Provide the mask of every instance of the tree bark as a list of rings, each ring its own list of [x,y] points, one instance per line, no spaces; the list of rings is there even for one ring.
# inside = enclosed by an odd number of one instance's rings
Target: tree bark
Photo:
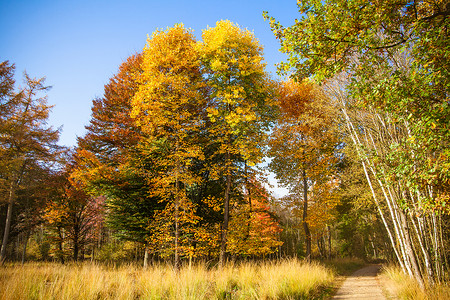
[[[148,247],[149,246],[145,245],[144,250],[144,256],[143,267],[145,270],[148,266]]]
[[[407,219],[405,213],[402,211],[400,211],[400,219],[403,229],[405,244],[405,250],[409,258],[413,274],[415,278],[418,282],[422,289],[424,289],[425,285],[424,284],[423,278],[420,272],[415,254],[413,250],[409,233],[409,230],[407,224]]]
[[[303,225],[305,234],[306,242],[306,255],[305,257],[308,262],[312,261],[311,260],[311,247],[312,249],[311,240],[311,235],[307,221],[308,198],[308,189],[307,182],[306,171],[304,168],[302,174],[303,180]]]
[[[58,227],[59,243],[58,242],[59,250],[59,254],[61,263],[64,264],[65,261],[64,260],[63,246],[64,234],[61,227]]]
[[[221,244],[219,260],[219,266],[223,266],[225,262],[226,258],[227,239],[229,219],[229,199],[231,187],[231,176],[230,172],[231,172],[229,164],[230,162],[230,155],[229,151],[227,151],[226,158],[227,169],[226,180],[227,180],[225,193],[224,206],[224,220],[222,230]]]
[[[29,238],[31,233],[31,229],[29,230],[28,230],[26,234],[23,248],[22,253],[22,258],[21,262],[23,266],[24,263],[26,258],[26,251]]]
[[[7,214],[4,232],[1,249],[0,252],[0,263],[2,266],[6,258],[6,249],[8,241],[10,230],[11,223],[12,219],[12,214],[14,198],[14,182],[12,181],[10,185],[9,193],[8,197],[8,201]]]
[[[177,174],[176,177],[176,183],[175,208],[175,242],[174,261],[174,265],[175,271],[179,269],[180,260],[179,253],[179,202],[179,184]],[[178,165],[177,167],[177,173],[178,171]]]

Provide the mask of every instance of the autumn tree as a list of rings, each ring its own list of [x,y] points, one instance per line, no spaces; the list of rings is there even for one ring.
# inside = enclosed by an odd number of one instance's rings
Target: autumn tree
[[[146,245],[149,234],[147,226],[156,209],[161,208],[156,199],[149,196],[150,185],[146,184],[145,178],[137,168],[135,158],[140,155],[137,145],[144,135],[130,116],[132,107],[131,100],[139,88],[138,78],[142,72],[142,54],[136,54],[131,56],[119,66],[118,73],[113,76],[105,86],[103,97],[93,100],[92,117],[85,136],[78,139],[78,148],[75,157],[77,165],[73,173],[83,183],[84,189],[94,196],[105,196],[107,209],[106,222],[119,238],[136,242]],[[144,264],[146,264],[147,251],[145,251]]]
[[[76,262],[79,258],[82,250],[95,240],[95,237],[103,221],[103,216],[104,210],[102,197],[91,197],[83,189],[82,183],[71,177],[72,171],[75,167],[75,162],[73,159],[66,164],[63,170],[54,176],[51,185],[53,189],[52,200],[47,203],[43,216],[46,223],[53,232],[53,240],[58,246],[57,254],[64,263],[64,255],[63,246],[67,241],[72,251],[72,259]]]
[[[204,69],[212,103],[207,109],[208,116],[212,124],[209,130],[213,141],[217,146],[216,156],[222,157],[222,162],[214,166],[212,173],[217,177],[222,177],[226,179],[226,184],[223,198],[224,218],[222,229],[220,256],[220,265],[225,260],[230,212],[229,206],[231,197],[236,187],[234,183],[239,173],[243,173],[244,162],[252,166],[261,161],[263,154],[262,142],[267,136],[266,132],[273,119],[273,98],[272,89],[273,85],[265,70],[265,66],[263,62],[262,47],[251,32],[241,28],[229,21],[218,21],[215,27],[204,30],[202,34],[203,41],[200,45],[201,60]]]
[[[30,237],[35,233],[37,228],[44,223],[43,214],[47,203],[53,200],[52,185],[56,168],[42,168],[37,162],[32,162],[27,169],[26,177],[24,176],[20,185],[15,193],[16,199],[14,204],[15,206],[16,215],[14,225],[12,228],[11,237],[15,234],[23,240],[22,249],[19,249],[19,244],[17,244],[15,251],[17,252],[21,251],[21,255],[22,265],[26,259],[27,248]]]
[[[232,254],[247,257],[265,256],[276,251],[283,243],[280,239],[280,234],[282,230],[276,216],[273,212],[271,205],[271,197],[269,192],[257,177],[253,171],[252,174],[248,174],[245,180],[244,189],[242,192],[243,198],[240,202],[235,200],[232,206],[231,214],[233,217],[230,222],[228,245],[228,251]]]
[[[47,122],[51,106],[47,105],[47,99],[42,94],[49,90],[44,78],[36,79],[30,77],[25,73],[24,77],[25,87],[16,92],[14,88],[14,66],[5,61],[0,64],[0,97],[0,139],[1,189],[7,203],[7,214],[0,254],[0,261],[4,263],[13,214],[13,208],[17,198],[16,193],[30,170],[35,167],[46,168],[54,161],[59,149],[56,143],[59,137],[59,131],[47,126]]]
[[[180,256],[183,252],[181,241],[182,226],[187,227],[196,223],[195,208],[186,191],[188,187],[199,183],[199,179],[190,169],[193,159],[203,159],[203,150],[197,142],[198,133],[201,128],[207,99],[199,61],[199,54],[196,47],[196,41],[192,33],[181,25],[177,25],[164,31],[156,31],[148,41],[143,56],[143,72],[140,78],[140,86],[132,101],[133,107],[132,114],[141,130],[147,134],[146,138],[140,144],[144,156],[151,157],[151,161],[155,166],[155,174],[147,175],[147,181],[153,185],[152,196],[156,197],[167,204],[163,211],[165,224],[173,220],[174,232],[174,239],[173,246],[175,258],[175,269],[179,266]]]
[[[330,222],[332,216],[331,212],[338,202],[334,192],[338,184],[338,179],[335,174],[335,168],[338,158],[336,151],[339,142],[336,121],[336,112],[329,100],[313,83],[305,82],[300,84],[293,81],[282,82],[279,98],[280,115],[276,126],[269,140],[269,155],[273,158],[268,167],[275,173],[277,178],[282,185],[289,188],[291,194],[289,198],[294,211],[301,213],[306,243],[306,259],[310,259],[312,246],[311,227],[323,226]]]
[[[292,27],[286,28],[271,18],[271,27],[281,42],[283,51],[289,54],[288,62],[282,65],[285,71],[293,71],[293,75],[298,78],[313,76],[320,82],[332,79],[336,82],[330,88],[332,95],[339,99],[346,117],[347,128],[358,153],[381,218],[390,237],[392,247],[403,269],[423,286],[425,277],[430,284],[443,278],[445,266],[442,251],[444,242],[439,237],[443,214],[447,214],[449,177],[448,167],[449,115],[448,91],[449,79],[449,54],[448,48],[449,6],[445,1],[385,1],[375,4],[359,1],[347,1],[334,0],[325,2],[303,1],[298,3],[302,17]],[[423,235],[425,231],[434,232],[430,235]],[[359,107],[353,112],[350,107]]]

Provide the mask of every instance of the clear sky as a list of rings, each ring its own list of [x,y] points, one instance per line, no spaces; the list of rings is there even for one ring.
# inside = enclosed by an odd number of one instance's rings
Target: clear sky
[[[166,28],[180,22],[193,30],[199,40],[202,30],[214,26],[216,22],[222,19],[228,19],[253,32],[263,46],[268,70],[275,76],[275,64],[286,57],[278,51],[280,45],[270,30],[269,23],[263,19],[262,12],[267,11],[285,26],[291,25],[299,15],[295,0],[228,0],[216,1],[192,0],[188,1],[174,0],[127,0],[123,1],[73,0],[48,1],[44,0],[0,0],[0,61],[8,60],[16,65],[16,77],[18,85],[22,83],[22,73],[26,70],[31,77],[47,77],[46,84],[53,86],[48,95],[48,103],[55,106],[50,117],[50,124],[55,127],[63,126],[60,141],[62,145],[72,146],[76,145],[76,137],[85,135],[84,126],[89,123],[92,100],[103,95],[104,86],[117,71],[119,66],[128,56],[142,50],[149,35],[158,28]]]

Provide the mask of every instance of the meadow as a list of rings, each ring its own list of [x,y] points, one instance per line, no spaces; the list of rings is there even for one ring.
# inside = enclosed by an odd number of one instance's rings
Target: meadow
[[[185,265],[177,271],[167,264],[156,264],[145,269],[135,265],[110,266],[93,263],[70,264],[44,263],[8,264],[0,268],[0,300],[29,299],[173,299],[322,299],[331,293],[334,280],[333,271],[317,263],[308,264],[298,260],[291,259],[277,262],[248,262],[229,264],[221,268],[213,266],[208,268],[205,264]]]

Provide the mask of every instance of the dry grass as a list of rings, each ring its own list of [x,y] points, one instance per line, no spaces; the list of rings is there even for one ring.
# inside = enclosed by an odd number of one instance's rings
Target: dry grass
[[[325,266],[332,269],[336,274],[340,275],[347,276],[351,274],[357,270],[365,266],[366,264],[362,259],[356,258],[347,257],[345,258],[337,258],[330,260],[328,260],[324,262]]]
[[[230,264],[220,269],[216,268],[208,269],[203,265],[187,266],[176,272],[168,265],[156,265],[145,270],[131,265],[114,268],[96,264],[63,265],[50,263],[30,263],[23,266],[17,265],[8,265],[0,268],[0,299],[135,299],[320,299],[332,284],[334,278],[331,271],[318,264],[308,264],[295,260],[288,260],[280,262]]]
[[[424,290],[422,290],[417,282],[406,274],[398,267],[393,266],[389,266],[384,268],[381,275],[384,285],[390,293],[398,299],[431,300],[445,300],[450,299],[450,287],[446,285],[440,284],[428,287]]]

